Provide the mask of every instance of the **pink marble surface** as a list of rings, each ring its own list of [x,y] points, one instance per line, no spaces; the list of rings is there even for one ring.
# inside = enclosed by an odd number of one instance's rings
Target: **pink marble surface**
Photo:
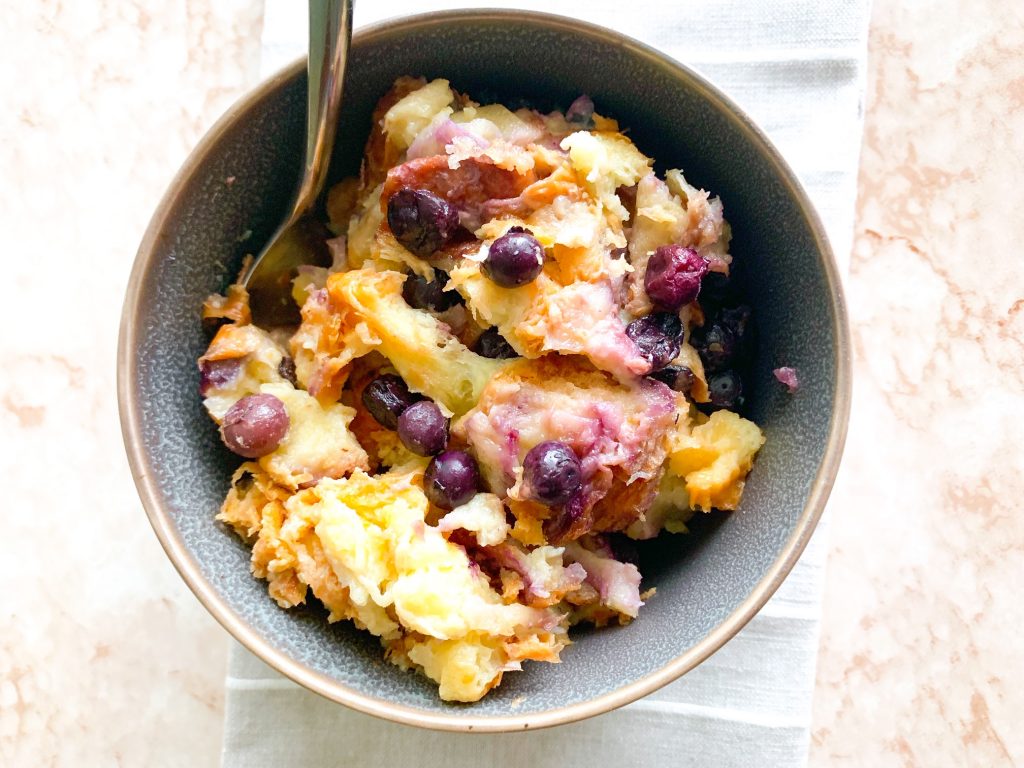
[[[1024,641],[1024,603],[1019,592],[1024,581],[1024,428],[1024,273],[1021,256],[1024,227],[1020,188],[1024,162],[1024,4],[956,1],[912,4],[875,0],[869,43],[868,93],[855,242],[848,285],[857,375],[850,435],[835,499],[813,722],[811,765],[930,766],[1006,766],[1024,763]]]
[[[0,767],[215,765],[220,747],[227,638],[175,574],[141,511],[121,445],[115,393],[115,352],[121,301],[134,254],[148,220],[170,178],[207,127],[256,78],[260,24],[259,5],[248,0],[158,3],[107,1],[6,3],[0,16],[0,90],[5,108],[0,111],[0,214],[3,218],[4,299],[0,304],[0,360],[0,476],[3,480],[0,628]]]
[[[1024,641],[1024,602],[1020,598],[1024,535],[1021,422],[1024,411],[1024,281],[1018,253],[1024,234],[1019,188],[1024,162],[1024,5],[1004,0],[940,0],[915,4],[875,0],[870,39],[869,89],[856,239],[849,285],[857,374],[853,420],[844,466],[835,492],[821,654],[815,698],[811,766],[1001,766],[1024,762]],[[221,112],[257,79],[260,0],[195,0],[162,4],[123,0],[72,3],[52,0],[6,6],[0,32],[5,58],[0,74],[6,109],[0,111],[4,264],[15,289],[1,305],[3,373],[0,378],[0,471],[5,480],[0,649],[0,766],[217,765],[227,638],[173,573],[141,512],[121,449],[114,396],[114,352],[120,303],[135,248],[160,195],[190,147]]]

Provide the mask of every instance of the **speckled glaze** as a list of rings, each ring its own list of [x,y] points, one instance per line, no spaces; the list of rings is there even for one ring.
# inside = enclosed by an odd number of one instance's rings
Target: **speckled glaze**
[[[600,111],[618,119],[641,150],[657,159],[660,171],[681,166],[690,181],[722,196],[734,235],[735,272],[750,298],[758,324],[758,356],[749,387],[748,414],[768,436],[736,514],[699,516],[691,536],[664,536],[640,547],[644,586],[658,591],[627,628],[576,631],[560,665],[528,664],[478,704],[456,705],[439,701],[434,683],[385,663],[377,639],[346,624],[328,625],[319,609],[283,611],[266,595],[266,584],[249,575],[249,550],[235,535],[213,521],[237,461],[223,448],[201,406],[195,361],[208,343],[198,320],[202,299],[226,286],[246,253],[256,251],[279,221],[297,181],[303,137],[305,70],[299,63],[264,85],[230,111],[197,148],[162,201],[137,256],[125,302],[119,349],[119,396],[126,447],[142,500],[158,535],[173,562],[205,606],[247,647],[278,670],[320,694],[363,711],[405,723],[452,730],[522,730],[578,720],[627,703],[671,681],[717,650],[762,606],[798,558],[828,497],[845,437],[850,381],[845,310],[834,263],[819,222],[794,177],[758,130],[727,99],[685,67],[612,32],[558,17],[491,11],[424,15],[364,30],[354,40],[332,178],[356,171],[374,102],[401,73],[445,78],[479,100],[527,100],[542,108],[564,106],[581,93],[591,94]],[[770,374],[780,364],[796,367],[802,383],[798,396],[789,396]]]

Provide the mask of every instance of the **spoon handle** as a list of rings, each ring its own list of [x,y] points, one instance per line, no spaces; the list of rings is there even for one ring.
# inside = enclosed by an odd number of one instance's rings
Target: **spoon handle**
[[[333,146],[338,120],[349,44],[351,40],[353,0],[309,0],[309,49],[307,69],[308,77],[307,138],[303,175],[292,215],[293,219],[309,209],[323,188],[329,164],[326,160]]]

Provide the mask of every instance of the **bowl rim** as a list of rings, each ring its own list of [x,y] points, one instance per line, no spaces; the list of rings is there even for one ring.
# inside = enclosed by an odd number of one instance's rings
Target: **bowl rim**
[[[147,516],[165,552],[189,588],[216,620],[250,652],[291,680],[324,697],[361,712],[398,723],[451,732],[503,732],[532,730],[565,724],[602,714],[634,701],[679,678],[713,654],[746,625],[776,591],[803,552],[821,516],[835,480],[846,439],[851,401],[852,379],[848,316],[840,273],[822,222],[801,183],[766,135],[738,105],[690,67],[648,45],[606,27],[555,14],[509,9],[454,9],[383,20],[355,31],[354,43],[466,20],[524,22],[582,35],[618,46],[639,58],[685,79],[757,145],[796,201],[820,253],[832,306],[836,379],[827,445],[804,507],[779,555],[748,595],[721,623],[693,646],[652,673],[593,699],[541,712],[518,715],[484,716],[439,714],[369,696],[309,668],[267,642],[233,610],[202,573],[198,562],[187,548],[162,501],[142,439],[140,399],[136,395],[138,318],[143,285],[152,265],[154,251],[183,187],[224,135],[259,102],[305,69],[305,58],[299,59],[244,94],[203,136],[173,178],[152,217],[137,252],[126,289],[117,348],[117,394],[122,435],[133,479]]]

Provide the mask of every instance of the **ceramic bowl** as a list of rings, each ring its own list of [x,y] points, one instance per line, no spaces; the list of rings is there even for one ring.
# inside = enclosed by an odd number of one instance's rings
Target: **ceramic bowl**
[[[679,677],[720,648],[756,613],[789,573],[815,527],[835,476],[845,436],[850,394],[849,340],[840,281],[822,226],[794,175],[760,130],[731,101],[686,66],[614,32],[568,19],[524,12],[458,11],[395,20],[359,31],[353,43],[332,178],[356,172],[374,103],[402,73],[449,78],[454,87],[481,99],[525,100],[542,109],[565,106],[582,93],[591,95],[601,112],[620,120],[640,149],[657,160],[659,171],[681,166],[690,181],[721,196],[734,232],[735,275],[752,304],[760,333],[746,412],[767,435],[737,512],[698,516],[689,535],[664,535],[640,548],[644,586],[658,591],[628,627],[575,631],[559,665],[529,663],[475,705],[442,703],[434,683],[386,663],[377,640],[345,623],[328,626],[320,609],[280,610],[249,571],[249,549],[214,519],[238,460],[224,450],[200,403],[196,359],[208,343],[198,319],[204,297],[225,287],[247,252],[257,251],[282,217],[297,181],[303,141],[305,74],[301,61],[260,86],[226,113],[188,158],[157,209],[138,253],[126,295],[119,343],[118,388],[125,445],[143,505],[169,557],[205,607],[248,649],[292,680],[336,702],[397,722],[448,730],[503,731],[551,726],[588,717],[630,702]],[[803,386],[792,397],[771,375],[780,364],[797,368]]]

